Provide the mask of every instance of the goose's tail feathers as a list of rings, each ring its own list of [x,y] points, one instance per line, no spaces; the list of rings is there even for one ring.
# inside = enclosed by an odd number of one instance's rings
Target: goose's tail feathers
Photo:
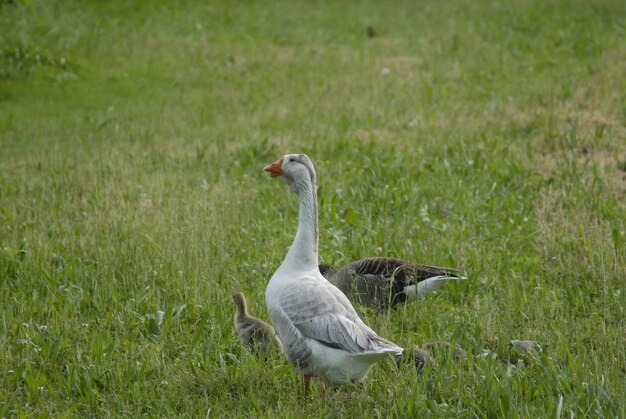
[[[420,299],[429,294],[439,289],[445,284],[449,282],[459,281],[467,279],[465,276],[451,276],[441,275],[431,277],[417,283],[404,287],[404,292],[407,297],[406,301],[408,302]]]

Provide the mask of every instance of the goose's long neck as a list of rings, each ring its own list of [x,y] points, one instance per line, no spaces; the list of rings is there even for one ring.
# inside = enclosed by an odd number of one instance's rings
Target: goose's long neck
[[[243,318],[248,316],[246,300],[243,294],[235,294],[234,297],[234,302],[237,310],[236,311],[236,317],[239,318]]]
[[[297,232],[291,247],[288,252],[282,265],[287,268],[302,270],[313,270],[318,269],[318,219],[317,196],[316,188],[311,179],[300,179],[294,188],[299,196],[299,222]]]

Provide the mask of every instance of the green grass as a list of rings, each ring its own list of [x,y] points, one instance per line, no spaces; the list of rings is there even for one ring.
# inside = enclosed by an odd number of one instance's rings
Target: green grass
[[[275,2],[96,2],[0,1],[0,416],[176,416],[400,416],[556,417],[560,399],[562,416],[626,417],[626,92],[626,5],[623,1]],[[232,326],[231,292],[245,291],[253,312],[265,319],[264,288],[296,232],[297,199],[282,182],[271,181],[261,168],[286,152],[307,152],[316,164],[319,180],[321,260],[341,264],[364,256],[383,255],[462,268],[470,280],[386,316],[358,307],[359,314],[380,334],[408,347],[435,338],[457,342],[470,354],[459,365],[440,358],[438,369],[418,375],[410,368],[396,368],[391,361],[376,365],[364,384],[308,401],[300,400],[298,375],[283,360],[259,361],[240,348]],[[534,339],[544,346],[541,355],[520,358],[509,345],[512,339]],[[368,24],[378,35],[367,38]],[[484,349],[498,356],[481,358]]]

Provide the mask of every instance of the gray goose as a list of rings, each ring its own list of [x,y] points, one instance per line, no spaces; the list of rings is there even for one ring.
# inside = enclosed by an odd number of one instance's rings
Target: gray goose
[[[338,269],[330,265],[322,264],[318,267],[325,278],[346,294],[351,301],[383,311],[390,307],[395,308],[398,304],[417,300],[438,289],[446,283],[466,279],[460,275],[458,270],[451,268],[414,264],[403,260],[383,257],[371,257],[356,261]]]
[[[270,325],[259,319],[248,314],[247,309],[246,300],[243,293],[239,292],[232,295],[236,308],[236,312],[234,322],[241,344],[255,354],[269,354],[274,350],[278,356],[283,353],[283,347],[281,342],[274,330]]]

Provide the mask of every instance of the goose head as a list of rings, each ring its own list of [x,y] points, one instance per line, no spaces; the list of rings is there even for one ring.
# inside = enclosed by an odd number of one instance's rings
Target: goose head
[[[312,162],[306,154],[287,154],[282,156],[275,162],[264,167],[264,171],[268,172],[271,177],[281,177],[291,188],[294,192],[298,192],[298,185],[303,181],[310,180],[311,184],[316,185],[316,173]]]
[[[247,314],[246,300],[244,294],[240,292],[239,292],[232,294],[233,301],[236,307],[237,311],[237,315],[242,316]]]

